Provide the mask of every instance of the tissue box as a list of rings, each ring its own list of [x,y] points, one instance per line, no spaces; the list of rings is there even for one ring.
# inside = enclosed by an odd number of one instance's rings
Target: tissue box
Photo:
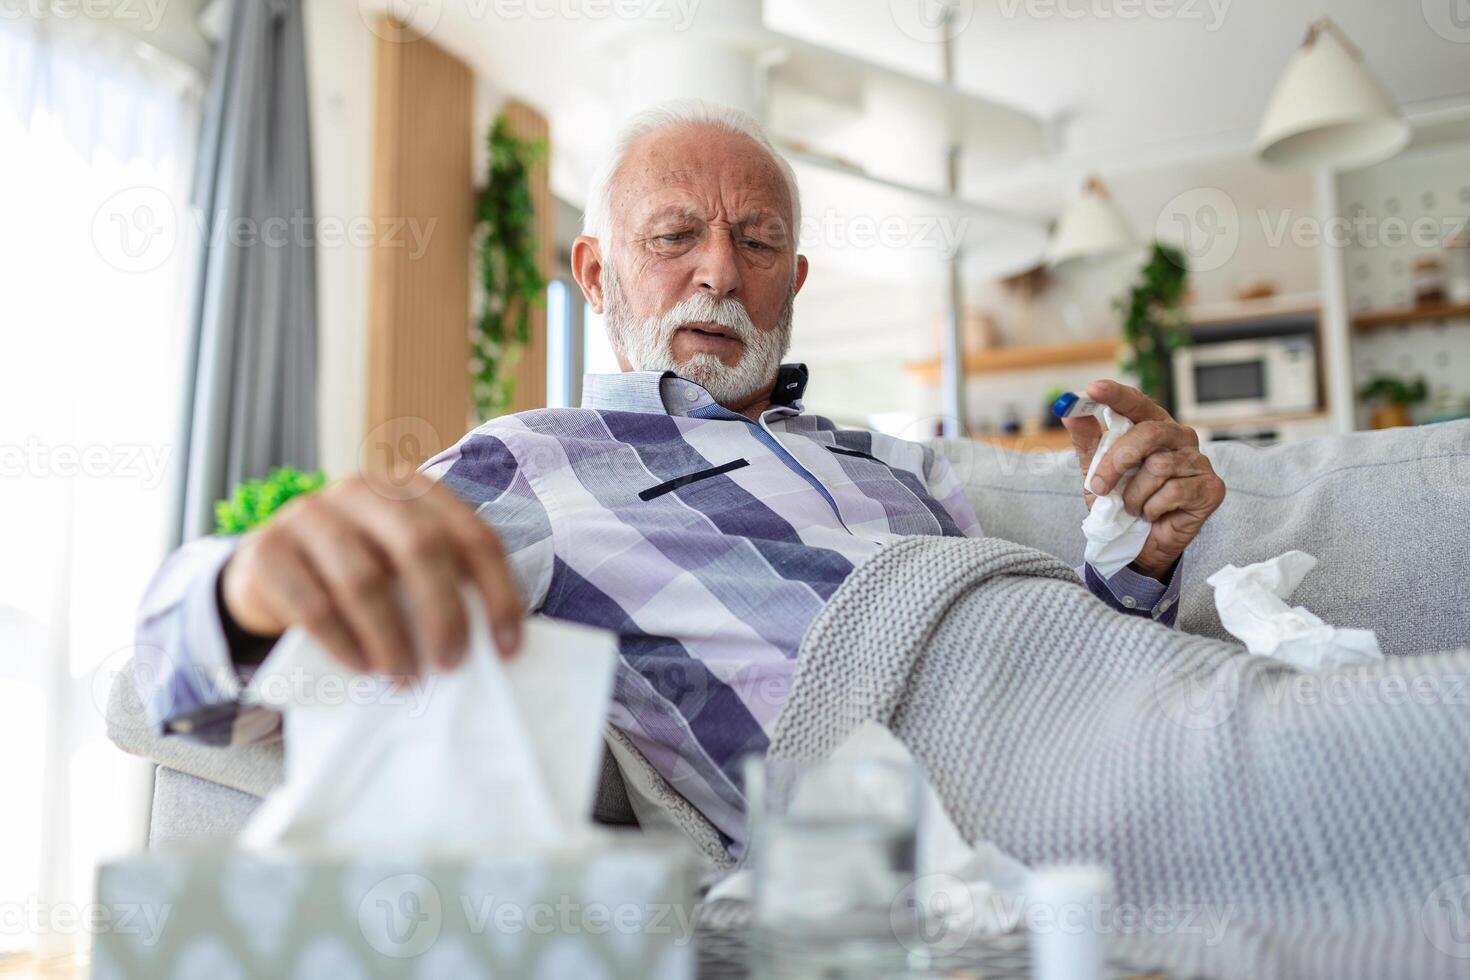
[[[95,936],[93,978],[166,977],[217,980],[240,977],[425,978],[547,977],[671,978],[694,976],[693,913],[696,870],[693,853],[682,843],[629,834],[605,846],[569,853],[492,856],[461,860],[415,862],[390,858],[317,859],[231,851],[140,855],[104,864],[98,871],[98,904],[109,911],[109,927]]]

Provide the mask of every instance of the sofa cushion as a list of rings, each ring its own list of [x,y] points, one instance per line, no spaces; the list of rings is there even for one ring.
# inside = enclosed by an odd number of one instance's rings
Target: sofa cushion
[[[1466,548],[1470,516],[1470,420],[1426,426],[1318,438],[1264,449],[1226,441],[1203,447],[1227,487],[1227,498],[1187,552],[1179,627],[1194,633],[1225,638],[1206,577],[1226,564],[1245,565],[1300,548],[1321,560],[1291,598],[1334,625],[1375,629],[1385,653],[1404,654],[1449,650],[1470,644],[1470,548]],[[953,463],[985,532],[1054,554],[1074,566],[1081,563],[1083,550],[1081,480],[1074,453],[1023,454],[969,441],[936,440],[932,445]]]

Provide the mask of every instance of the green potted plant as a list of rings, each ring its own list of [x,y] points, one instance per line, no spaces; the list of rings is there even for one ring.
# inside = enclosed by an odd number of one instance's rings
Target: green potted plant
[[[477,420],[482,421],[504,413],[511,407],[515,381],[512,370],[530,337],[531,311],[544,300],[547,283],[538,267],[534,201],[531,188],[531,170],[547,150],[543,142],[523,140],[511,133],[505,114],[497,116],[487,137],[489,170],[476,205],[475,224],[482,303],[481,314],[471,330],[471,392]]]
[[[1413,425],[1410,408],[1425,401],[1428,393],[1427,384],[1422,376],[1409,380],[1383,375],[1372,379],[1359,389],[1359,396],[1363,401],[1376,404],[1369,422],[1374,429],[1380,429]]]
[[[1139,388],[1151,398],[1172,411],[1172,392],[1169,385],[1170,367],[1173,351],[1189,345],[1190,339],[1183,302],[1187,286],[1188,270],[1187,260],[1180,250],[1156,241],[1151,246],[1149,259],[1139,272],[1138,278],[1127,294],[1115,301],[1115,307],[1122,315],[1123,336],[1129,347],[1129,354],[1120,367],[1138,378]]]
[[[326,472],[306,473],[291,467],[273,469],[265,478],[244,481],[236,487],[230,497],[215,503],[216,533],[223,535],[242,534],[262,524],[292,498],[316,491],[327,484]]]

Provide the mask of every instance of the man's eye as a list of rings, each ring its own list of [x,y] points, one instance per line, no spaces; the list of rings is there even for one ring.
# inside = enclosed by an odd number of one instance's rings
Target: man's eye
[[[669,233],[658,236],[658,241],[668,244],[677,244],[687,239],[687,233],[680,232],[678,233]]]
[[[765,243],[755,239],[746,238],[742,243],[745,247],[757,250],[765,250],[771,247]]]

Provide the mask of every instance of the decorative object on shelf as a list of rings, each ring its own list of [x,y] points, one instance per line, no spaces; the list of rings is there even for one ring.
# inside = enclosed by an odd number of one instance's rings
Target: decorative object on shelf
[[[1087,178],[1078,194],[1074,196],[1063,213],[1046,254],[1046,264],[1055,270],[1077,261],[1089,261],[1115,257],[1137,248],[1137,240],[1127,220],[1118,208],[1106,186],[1098,176],[1092,175]]]
[[[1271,280],[1261,280],[1237,289],[1232,296],[1237,302],[1246,303],[1255,302],[1272,298],[1278,295],[1280,287],[1278,282]]]
[[[1439,259],[1432,255],[1421,255],[1413,260],[1411,278],[1415,306],[1429,306],[1443,304],[1446,298],[1445,279],[1442,265]]]
[[[1379,402],[1369,421],[1373,429],[1381,429],[1413,425],[1410,408],[1425,401],[1428,393],[1427,383],[1422,376],[1407,380],[1386,375],[1373,378],[1360,389],[1359,396],[1364,402]]]
[[[1139,278],[1128,294],[1115,302],[1115,308],[1123,315],[1123,335],[1131,351],[1122,365],[1123,370],[1135,375],[1143,392],[1167,408],[1171,408],[1172,392],[1168,383],[1170,365],[1174,351],[1189,345],[1190,339],[1183,302],[1188,276],[1187,256],[1174,247],[1155,241],[1152,245],[1149,260],[1139,272]]]
[[[1462,228],[1444,242],[1446,264],[1448,268],[1446,288],[1447,297],[1451,304],[1470,304],[1470,225]]]
[[[503,413],[510,406],[514,384],[513,366],[530,336],[530,318],[534,304],[543,303],[547,284],[537,266],[537,243],[530,170],[546,151],[544,143],[519,139],[511,133],[506,115],[496,117],[487,138],[489,166],[486,182],[477,200],[475,223],[482,302],[480,317],[471,332],[471,387],[476,418],[482,421]]]
[[[1410,130],[1388,93],[1366,65],[1362,53],[1333,20],[1323,16],[1312,23],[1303,42],[1290,61],[1269,102],[1256,141],[1256,151],[1263,163],[1287,169],[1352,168],[1380,162],[1397,154],[1409,143]]]
[[[223,535],[242,534],[262,524],[292,498],[319,490],[328,482],[325,471],[306,473],[291,467],[273,469],[266,478],[248,480],[238,485],[228,499],[217,501],[215,505],[216,533]]]

